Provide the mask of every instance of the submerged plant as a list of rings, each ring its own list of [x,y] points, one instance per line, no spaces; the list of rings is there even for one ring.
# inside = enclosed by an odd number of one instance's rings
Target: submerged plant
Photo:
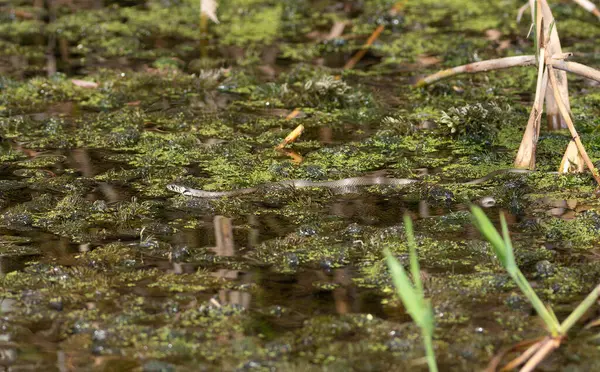
[[[434,320],[432,308],[430,302],[425,299],[416,249],[416,245],[413,231],[412,222],[409,216],[405,215],[404,220],[409,249],[410,261],[410,271],[412,278],[412,283],[401,264],[394,257],[389,250],[385,250],[386,259],[395,286],[398,294],[408,313],[421,330],[422,335],[425,348],[427,361],[430,371],[438,371],[433,348],[433,342]]]
[[[544,322],[551,335],[542,338],[529,343],[532,345],[521,355],[506,365],[503,370],[511,369],[523,364],[521,371],[531,371],[554,350],[558,348],[570,329],[596,301],[600,295],[600,284],[595,288],[575,309],[562,323],[559,322],[551,308],[546,306],[537,295],[517,265],[515,260],[514,253],[506,221],[503,215],[500,215],[502,234],[501,236],[480,207],[472,206],[471,208],[474,224],[481,233],[492,246],[497,258],[513,280],[524,294]],[[496,365],[500,362],[502,355],[494,358],[490,364],[489,370],[495,370]]]

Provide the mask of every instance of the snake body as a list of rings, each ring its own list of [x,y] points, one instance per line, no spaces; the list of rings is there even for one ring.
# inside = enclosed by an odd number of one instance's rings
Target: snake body
[[[298,179],[276,182],[264,185],[281,186],[287,186],[297,188],[317,187],[336,188],[344,188],[362,186],[387,185],[390,186],[402,186],[418,182],[420,180],[405,178],[395,178],[379,176],[373,177],[365,176],[363,177],[355,177],[332,181],[314,181]],[[192,188],[178,184],[169,184],[166,189],[187,196],[202,198],[214,198],[235,196],[257,192],[258,187],[244,188],[226,191],[208,191]],[[520,174],[533,172],[525,169],[505,169],[494,171],[483,177],[471,181],[460,183],[464,185],[473,185],[483,183],[501,174],[512,173]]]

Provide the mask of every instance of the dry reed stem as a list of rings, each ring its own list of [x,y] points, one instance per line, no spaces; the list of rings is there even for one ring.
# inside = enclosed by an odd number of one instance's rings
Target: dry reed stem
[[[366,41],[361,48],[345,65],[342,69],[352,69],[364,56],[373,43],[376,41],[379,36],[383,31],[385,27],[384,25],[379,25],[373,32]],[[403,1],[399,1],[390,9],[389,14],[393,16],[397,14],[404,6],[405,0],[401,0]]]
[[[544,97],[542,92],[546,91],[548,83],[548,70],[544,68],[544,64],[541,59],[538,74],[538,79],[534,101],[530,115],[514,164],[516,168],[527,168],[532,170],[535,169],[537,142],[539,137],[541,117],[543,112]]]
[[[289,149],[281,148],[283,149],[277,149],[275,150],[291,158],[292,162],[296,164],[298,164],[302,163],[304,159],[303,159],[302,155],[301,155],[294,151]]]
[[[538,343],[543,340],[546,337],[540,337],[535,339],[522,341],[512,346],[503,349],[498,352],[490,361],[484,372],[495,372],[498,366],[502,360],[507,354],[520,349],[524,347],[530,347],[530,346]]]
[[[595,4],[588,0],[572,0],[575,2],[586,10],[594,15],[600,19],[600,9],[599,11]],[[517,21],[518,23],[521,19],[524,13],[527,9],[531,7],[529,3],[529,2],[519,8],[517,17]]]
[[[594,15],[599,18],[600,18],[600,12],[596,6],[595,4],[588,0],[572,0],[575,2],[586,10]]]
[[[550,56],[562,54],[561,43],[558,34],[558,29],[556,26],[554,17],[546,0],[536,0],[539,7],[538,16],[543,19],[543,27],[541,28],[543,35],[548,35],[549,39],[547,45],[547,52]],[[566,123],[561,117],[553,92],[549,88],[546,92],[546,116],[549,128],[554,129],[566,128]],[[560,93],[563,102],[568,112],[571,113],[566,72],[562,71],[556,71],[557,88]]]
[[[528,361],[519,372],[530,372],[534,370],[536,366],[540,364],[548,355],[560,346],[561,342],[561,337],[554,338],[548,337],[546,340],[542,341],[542,345],[538,350]]]
[[[553,73],[553,68],[551,64],[547,64],[553,93],[557,103],[560,112],[567,124],[569,130],[576,144],[580,154],[583,158],[588,168],[591,171],[592,175],[598,184],[600,185],[600,177],[594,165],[591,161],[585,149],[570,117],[570,115],[566,108],[558,91],[556,79],[555,75]]]
[[[578,75],[595,81],[600,82],[600,71],[585,65],[579,63],[556,59],[552,58],[549,63],[554,68],[573,73]]]
[[[501,371],[506,371],[511,370],[524,363],[529,359],[539,350],[542,345],[542,341],[539,341],[530,346],[528,349],[519,356],[508,363],[503,367],[502,367]]]
[[[585,163],[578,150],[575,142],[572,139],[569,143],[561,161],[559,168],[559,173],[570,173],[568,172],[582,173],[585,168]],[[577,167],[576,170],[571,170],[574,164]]]
[[[369,37],[365,43],[357,53],[344,65],[343,70],[354,68],[357,63],[362,59],[370,47],[383,31],[385,27],[384,25],[379,25],[373,32]],[[394,6],[390,9],[389,14],[393,16],[394,15],[401,11],[405,4],[406,0],[401,0],[394,4]],[[288,120],[295,118],[300,112],[300,108],[296,108],[285,118]],[[341,77],[336,76],[336,81]]]
[[[415,85],[415,86],[419,87],[431,84],[444,79],[457,75],[468,73],[476,73],[522,66],[529,66],[537,64],[535,55],[526,55],[524,56],[517,56],[488,60],[455,67],[435,73],[419,80]]]

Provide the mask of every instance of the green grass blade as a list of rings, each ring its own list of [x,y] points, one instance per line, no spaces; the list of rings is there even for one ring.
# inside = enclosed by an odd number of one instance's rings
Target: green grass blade
[[[560,329],[563,334],[566,334],[570,329],[585,313],[589,308],[595,304],[598,299],[600,295],[600,285],[598,285],[577,307],[563,322],[560,326]]]
[[[505,247],[504,251],[506,255],[506,268],[508,272],[513,272],[518,269],[514,256],[513,248],[509,233],[507,223],[503,213],[500,217],[503,239]]]
[[[493,225],[485,214],[482,209],[476,206],[471,206],[471,210],[473,218],[473,222],[483,236],[491,243],[496,255],[504,267],[506,268],[508,263],[507,259],[506,248],[504,241]]]
[[[549,331],[554,336],[560,335],[560,325],[555,317],[548,309],[542,301],[537,295],[527,280],[519,269],[517,268],[515,274],[511,276],[524,295],[525,295],[540,317],[541,317]]]
[[[502,237],[484,213],[479,207],[473,206],[471,208],[475,225],[486,239],[491,243],[500,261],[511,277],[545,323],[550,332],[554,335],[560,334],[560,325],[552,312],[548,310],[531,286],[518,267],[515,260],[513,249],[507,224],[503,215],[500,216]]]
[[[395,286],[398,294],[407,311],[414,321],[420,325],[423,321],[423,305],[422,300],[413,287],[412,283],[403,267],[393,256],[390,251],[386,249],[385,252],[387,263]]]
[[[437,372],[438,370],[434,352],[433,345],[432,335],[423,335],[423,340],[426,352],[427,359],[428,365],[430,372]]]

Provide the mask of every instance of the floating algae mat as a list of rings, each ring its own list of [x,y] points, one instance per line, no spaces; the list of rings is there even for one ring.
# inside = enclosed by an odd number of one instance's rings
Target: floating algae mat
[[[444,68],[486,59],[533,53],[533,44],[527,38],[529,14],[519,25],[514,19],[522,1],[431,0],[406,2],[400,12],[389,14],[394,1],[309,1],[221,0],[217,9],[218,23],[200,21],[198,0],[32,2],[16,0],[0,4],[0,364],[8,370],[204,371],[219,370],[346,371],[427,370],[420,334],[396,296],[383,253],[386,248],[408,266],[408,248],[402,219],[406,212],[413,217],[426,298],[431,298],[435,321],[434,347],[441,370],[480,371],[503,349],[547,333],[531,306],[495,259],[490,246],[472,226],[468,206],[479,203],[495,223],[502,212],[508,219],[518,265],[541,298],[563,319],[600,281],[600,202],[594,196],[595,183],[590,174],[554,175],[571,137],[567,130],[549,132],[543,128],[537,146],[537,172],[523,173],[499,172],[479,183],[465,184],[499,170],[511,168],[528,118],[536,82],[536,67],[457,77],[422,89],[411,86],[420,77]],[[600,371],[599,330],[589,326],[599,315],[594,306],[561,347],[539,366],[543,371]],[[578,62],[600,66],[595,40],[600,36],[599,20],[570,2],[551,2],[565,50],[577,51]],[[569,76],[573,117],[591,160],[600,166],[600,89],[592,82]],[[419,180],[409,184],[294,188],[279,181],[299,179],[317,182],[369,176]],[[168,190],[171,183],[214,192],[256,187],[255,192],[218,198],[193,198]],[[384,30],[354,69],[341,69],[379,24]],[[300,123],[307,129],[284,153],[273,148]],[[293,119],[286,118],[296,107],[301,112]]]

